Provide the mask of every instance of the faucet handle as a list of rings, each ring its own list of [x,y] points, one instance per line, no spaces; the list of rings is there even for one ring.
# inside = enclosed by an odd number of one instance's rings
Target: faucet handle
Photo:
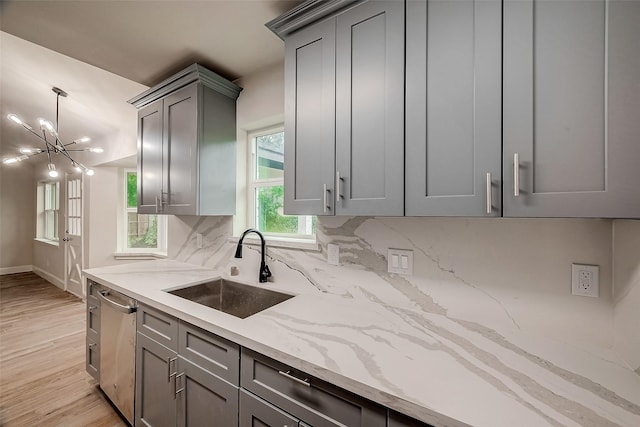
[[[262,264],[264,265],[261,265],[259,282],[267,282],[267,279],[272,276],[272,274],[269,269],[269,268],[266,264]]]

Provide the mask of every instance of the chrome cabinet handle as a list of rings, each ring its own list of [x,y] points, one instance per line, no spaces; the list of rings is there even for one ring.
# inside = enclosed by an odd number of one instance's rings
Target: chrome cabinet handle
[[[177,359],[177,357],[171,358],[173,357],[167,357],[168,375],[168,382],[170,382],[172,377],[176,376],[177,374],[177,370],[176,372],[172,372],[172,363],[176,361]]]
[[[174,382],[174,399],[176,399],[177,395],[183,391],[184,391],[185,388],[184,383],[181,388],[177,389],[177,385],[178,379],[184,377],[185,373],[183,371],[183,373],[176,375]]]
[[[336,187],[335,185],[336,193],[336,205],[340,203],[341,199],[343,196],[341,190],[341,181],[344,179],[340,177],[340,172],[336,170]]]
[[[108,298],[109,292],[108,290],[99,290],[98,293],[99,298],[118,311],[126,314],[130,314],[136,312],[138,307],[132,306],[120,304]]]
[[[88,309],[90,311],[92,311],[96,309],[98,307],[96,306],[89,306]]]
[[[298,378],[292,375],[291,376],[291,371],[285,371],[287,372],[282,371],[278,371],[279,374],[287,378],[305,386],[310,387],[311,385],[308,379],[307,378],[303,379]]]
[[[328,206],[328,200],[327,195],[328,191],[327,186],[326,184],[323,184],[323,212],[326,213],[327,213],[329,207]]]
[[[97,343],[92,343],[88,344],[89,349],[90,348],[94,348],[93,347],[97,346]]]
[[[519,196],[519,185],[520,187],[519,180],[519,153],[515,152],[513,158],[513,164],[514,182],[513,180],[514,186],[514,196],[517,197]]]
[[[486,213],[491,215],[492,211],[492,180],[491,173],[487,171],[486,176]]]
[[[159,211],[159,198],[156,194],[155,199],[155,210],[157,214]]]

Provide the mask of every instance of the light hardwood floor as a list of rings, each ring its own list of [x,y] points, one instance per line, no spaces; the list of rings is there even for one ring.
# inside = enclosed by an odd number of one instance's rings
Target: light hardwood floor
[[[85,370],[85,304],[78,298],[61,290],[33,273],[20,273],[0,276],[0,411],[1,415],[0,426],[5,427],[34,426],[54,426],[75,427],[96,426],[105,427],[126,425],[111,406],[92,378]]]

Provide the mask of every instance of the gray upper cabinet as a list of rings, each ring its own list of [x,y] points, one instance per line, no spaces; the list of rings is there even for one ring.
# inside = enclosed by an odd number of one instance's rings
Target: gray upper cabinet
[[[501,36],[502,2],[498,0],[476,1],[469,0],[451,1],[412,0],[407,2],[406,103],[406,201],[406,216],[501,216]]]
[[[284,201],[285,212],[289,214],[305,214],[328,215],[334,214],[335,156],[335,20],[331,19],[304,29],[287,38],[285,45],[285,149]]]
[[[637,50],[640,45],[640,1],[531,1],[504,1],[504,216],[566,217],[640,217],[640,145],[637,140],[640,133],[640,57]]]
[[[129,101],[138,108],[138,212],[181,215],[231,215],[235,213],[236,115],[235,103],[241,88],[201,66],[195,64]]]
[[[404,215],[404,113],[401,107],[404,101],[404,1],[370,1],[354,5],[345,1],[331,3],[345,6],[337,14],[306,26],[285,36],[285,212],[289,214],[342,215]],[[324,3],[313,7],[331,6]],[[312,20],[323,17],[314,15]]]

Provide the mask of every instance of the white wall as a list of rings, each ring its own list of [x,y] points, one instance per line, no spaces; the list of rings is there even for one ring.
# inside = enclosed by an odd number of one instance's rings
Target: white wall
[[[62,289],[65,289],[65,264],[65,255],[64,251],[65,247],[61,239],[65,237],[66,193],[66,188],[64,178],[66,170],[63,164],[58,163],[57,168],[60,176],[56,179],[60,183],[59,190],[58,235],[59,240],[56,244],[35,240],[33,242],[33,270],[38,274]],[[52,180],[47,174],[48,170],[45,163],[35,163],[34,170],[33,180],[25,190],[32,192],[35,196],[38,182],[45,180]]]
[[[0,163],[0,274],[7,274],[31,270],[33,262],[33,240],[35,236],[35,192],[33,188],[34,174],[32,165],[25,163],[6,165]]]
[[[236,213],[233,225],[234,234],[239,234],[246,228],[247,192],[247,133],[280,124],[284,123],[284,63],[280,62],[257,71],[248,76],[238,79],[235,83],[243,88],[237,101],[237,184]]]
[[[634,370],[640,375],[640,220],[615,220],[614,224],[613,265],[614,289],[613,295],[614,305],[614,329],[615,349],[630,366]]]

